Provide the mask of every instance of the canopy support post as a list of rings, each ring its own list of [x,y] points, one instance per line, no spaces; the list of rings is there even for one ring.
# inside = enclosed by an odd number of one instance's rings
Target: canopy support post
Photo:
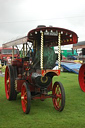
[[[40,58],[40,67],[42,71],[43,69],[43,32],[41,32],[41,45]]]
[[[59,31],[58,40],[58,69],[62,68],[61,67],[61,33]]]

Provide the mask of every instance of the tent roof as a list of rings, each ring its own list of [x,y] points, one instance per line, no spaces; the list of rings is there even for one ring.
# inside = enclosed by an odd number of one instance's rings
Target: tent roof
[[[76,44],[73,44],[73,49],[85,48],[85,41],[81,41]]]
[[[45,44],[43,45],[50,46],[50,47],[57,46],[58,44],[58,36],[60,32],[61,34],[61,45],[66,45],[78,43],[77,42],[78,37],[76,33],[70,30],[62,28],[54,27],[47,27],[43,26],[45,27],[37,27],[36,29],[32,29],[32,30],[28,32],[27,36],[11,41],[4,44],[2,44],[2,47],[6,48],[5,47],[15,46],[21,44],[23,44],[27,42],[32,42],[33,44],[35,40],[35,42],[38,41],[39,43],[40,45],[41,36],[41,32],[43,32],[45,41]]]

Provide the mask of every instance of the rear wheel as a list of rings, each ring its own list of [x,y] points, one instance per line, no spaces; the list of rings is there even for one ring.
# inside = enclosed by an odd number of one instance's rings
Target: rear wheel
[[[53,97],[52,101],[53,99],[53,104],[56,110],[61,111],[64,109],[65,103],[65,93],[63,85],[59,82],[55,82],[53,86],[52,93]]]
[[[15,88],[15,83],[14,76],[13,67],[10,65],[6,67],[5,74],[5,88],[6,98],[9,100],[16,100],[17,94]]]
[[[26,82],[24,82],[21,89],[21,99],[22,109],[25,114],[28,114],[30,112],[31,100],[31,95],[28,83]]]
[[[80,69],[79,71],[79,75],[78,80],[79,78],[79,84],[82,91],[85,92],[85,64],[83,64]]]

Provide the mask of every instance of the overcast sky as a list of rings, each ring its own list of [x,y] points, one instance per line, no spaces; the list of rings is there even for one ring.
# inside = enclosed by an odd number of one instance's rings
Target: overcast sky
[[[15,39],[19,37],[26,36],[27,33],[32,29],[36,28],[38,24],[39,25],[44,25],[48,26],[51,25],[55,27],[60,27],[72,30],[72,31],[76,32],[79,38],[78,41],[85,41],[85,0],[0,0],[0,46],[4,43],[5,43],[11,40]]]

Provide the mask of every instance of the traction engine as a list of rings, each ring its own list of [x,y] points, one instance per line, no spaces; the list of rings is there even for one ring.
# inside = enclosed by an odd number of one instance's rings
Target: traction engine
[[[60,74],[60,67],[61,49],[61,45],[63,45],[77,43],[77,37],[76,33],[66,29],[54,27],[38,26],[37,28],[32,30],[28,32],[27,36],[10,42],[3,44],[3,47],[8,47],[11,45],[13,48],[14,50],[14,46],[17,45],[23,44],[23,57],[14,59],[14,57],[13,56],[11,65],[7,65],[6,67],[5,74],[5,89],[6,97],[9,101],[14,100],[16,100],[18,93],[22,92],[21,93],[21,103],[23,112],[27,114],[30,112],[31,102],[31,100],[39,99],[42,101],[43,101],[47,98],[52,98],[53,104],[55,109],[59,111],[61,111],[64,109],[65,103],[65,93],[64,88],[61,82],[56,81],[55,83],[52,83],[52,80],[54,76],[59,76]],[[56,56],[56,55],[53,49],[54,46],[58,46],[58,56],[56,61]],[[56,62],[58,63],[58,69],[56,70],[52,69],[55,67]]]

